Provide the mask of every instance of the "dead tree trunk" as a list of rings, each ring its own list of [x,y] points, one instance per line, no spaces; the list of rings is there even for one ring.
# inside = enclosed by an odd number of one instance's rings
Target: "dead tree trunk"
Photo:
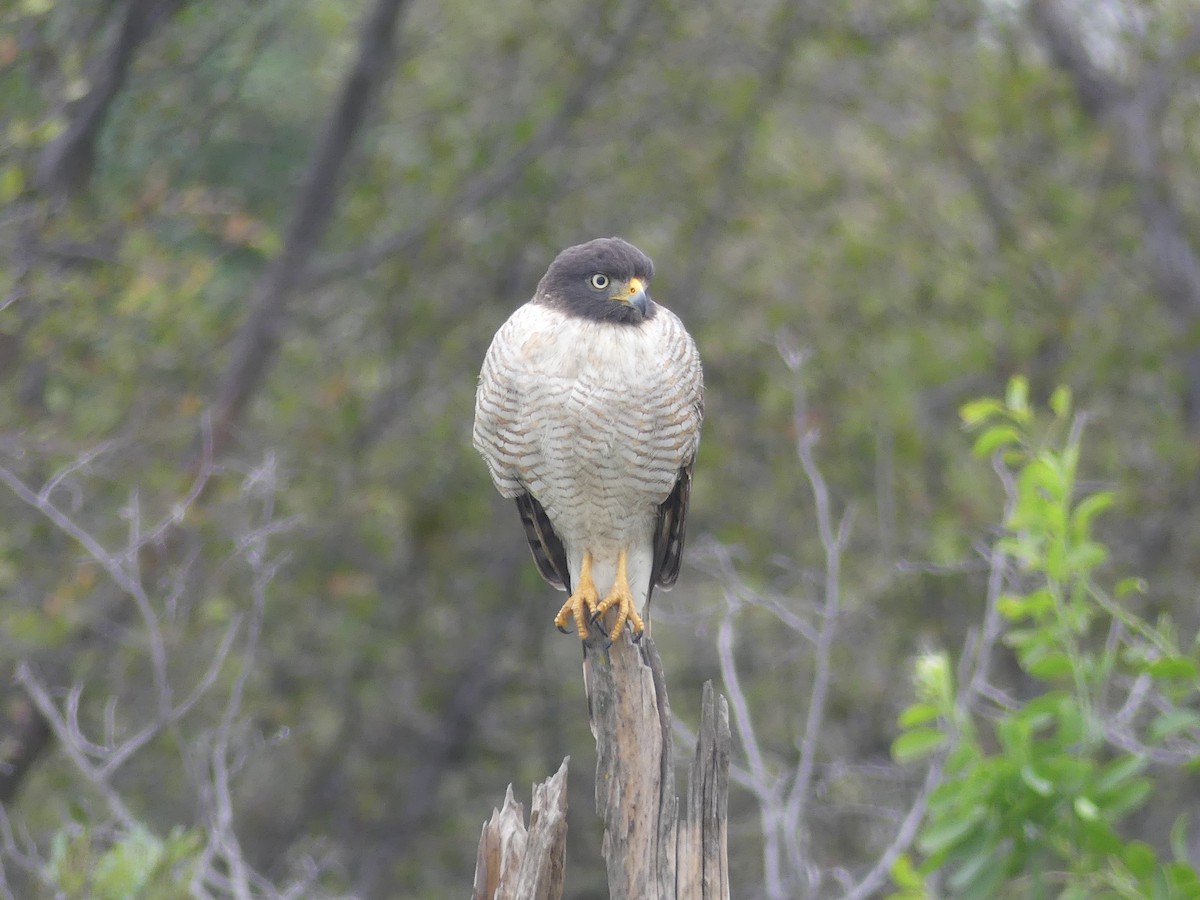
[[[675,791],[670,712],[660,659],[652,640],[648,636],[637,646],[623,639],[606,649],[598,638],[587,641],[583,666],[590,721],[597,748],[596,799],[598,813],[606,822],[603,843],[611,900],[728,900],[730,893],[727,859],[727,808],[730,735],[726,699],[715,695],[710,681],[704,685],[701,722],[695,754],[689,769],[686,802],[681,805]],[[521,844],[519,838],[502,839],[495,834],[524,832],[519,805],[512,802],[510,786],[503,813],[496,813],[485,827],[477,861],[474,900],[559,900],[562,888],[560,850],[558,893],[513,893],[517,868],[521,870],[523,885],[530,855],[503,849]],[[566,762],[557,775],[536,789],[528,843],[540,821],[537,794],[565,775]]]
[[[493,811],[491,819],[484,825],[478,851],[472,900],[558,900],[562,897],[567,826],[566,817],[567,804],[566,791],[568,757],[555,775],[534,787],[532,808],[528,830],[525,825],[522,805],[514,800],[511,784],[507,791],[503,808]]]

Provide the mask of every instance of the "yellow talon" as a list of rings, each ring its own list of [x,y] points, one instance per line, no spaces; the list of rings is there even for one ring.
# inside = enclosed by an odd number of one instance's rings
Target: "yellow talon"
[[[573,616],[579,636],[584,640],[588,635],[587,621],[595,617],[599,596],[591,575],[592,559],[590,551],[585,551],[583,558],[578,586],[557,614],[554,621],[557,628],[564,633],[569,633],[566,627],[569,615]]]
[[[618,556],[616,577],[612,588],[607,597],[596,607],[592,617],[593,622],[599,620],[614,606],[619,610],[614,626],[609,634],[609,640],[615,643],[627,621],[631,624],[634,640],[639,639],[644,631],[644,623],[634,605],[634,599],[628,583],[627,570],[627,552],[622,548]]]

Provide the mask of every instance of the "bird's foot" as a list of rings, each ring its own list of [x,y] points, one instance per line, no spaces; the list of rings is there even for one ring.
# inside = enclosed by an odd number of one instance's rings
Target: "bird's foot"
[[[591,621],[596,622],[602,619],[609,610],[615,607],[618,611],[616,619],[608,636],[610,643],[616,641],[625,625],[629,623],[634,643],[639,641],[644,631],[644,623],[635,606],[634,599],[628,583],[626,568],[626,554],[623,549],[618,556],[617,574],[611,591],[595,609]]]
[[[578,586],[561,608],[554,620],[556,627],[563,633],[571,633],[567,627],[568,621],[573,618],[577,632],[581,639],[586,639],[588,635],[587,622],[594,621],[599,602],[599,596],[591,575],[591,554],[585,552]]]

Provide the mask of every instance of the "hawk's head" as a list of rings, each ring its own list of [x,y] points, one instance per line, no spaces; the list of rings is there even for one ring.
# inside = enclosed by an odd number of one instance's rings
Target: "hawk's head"
[[[631,244],[617,237],[597,239],[564,249],[555,259],[539,283],[534,300],[578,316],[595,320],[635,325],[654,316],[656,307],[646,291],[653,272],[653,263],[647,256]]]

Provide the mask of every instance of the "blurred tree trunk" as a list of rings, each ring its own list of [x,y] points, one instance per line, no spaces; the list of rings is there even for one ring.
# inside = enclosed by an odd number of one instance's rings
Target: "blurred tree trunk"
[[[584,676],[591,728],[597,745],[596,805],[605,823],[603,847],[611,900],[728,900],[730,893],[727,854],[727,802],[731,739],[725,698],[716,698],[711,681],[704,684],[701,719],[695,755],[689,769],[686,802],[682,807],[675,792],[670,710],[661,662],[652,639],[647,636],[637,646],[624,638],[606,649],[603,637],[594,637],[585,643]],[[536,788],[528,838],[510,785],[503,812],[496,812],[485,826],[478,851],[473,900],[555,899],[561,896],[566,822],[557,830],[565,809],[566,760],[556,775]],[[544,796],[556,783],[552,825],[543,819],[549,806]],[[554,844],[541,835],[553,828]],[[537,855],[526,851],[527,843],[538,848]]]
[[[124,7],[115,38],[100,58],[95,60],[89,71],[91,88],[78,102],[68,116],[68,125],[58,137],[46,146],[38,163],[38,184],[48,193],[69,196],[82,192],[89,184],[94,168],[96,143],[112,103],[125,85],[131,65],[138,51],[160,26],[184,5],[185,0],[129,0]]]
[[[1182,71],[1200,52],[1200,13],[1193,14],[1187,33],[1155,63],[1145,65],[1137,81],[1128,85],[1098,65],[1078,29],[1076,17],[1054,0],[1037,0],[1030,5],[1031,18],[1054,63],[1071,79],[1082,111],[1110,132],[1125,179],[1129,180],[1143,227],[1142,246],[1149,274],[1160,301],[1183,331],[1192,332],[1200,321],[1200,254],[1193,242],[1170,177],[1163,150],[1162,119]],[[1192,429],[1200,428],[1200,351],[1188,350],[1182,363],[1186,375],[1185,404]]]
[[[281,340],[285,307],[330,224],[353,142],[382,86],[392,72],[399,18],[408,0],[378,0],[362,25],[357,58],[343,85],[338,100],[326,122],[285,237],[283,248],[259,279],[250,304],[249,316],[236,337],[232,359],[226,371],[215,414],[214,442],[218,453],[226,446],[246,406],[262,384]]]

